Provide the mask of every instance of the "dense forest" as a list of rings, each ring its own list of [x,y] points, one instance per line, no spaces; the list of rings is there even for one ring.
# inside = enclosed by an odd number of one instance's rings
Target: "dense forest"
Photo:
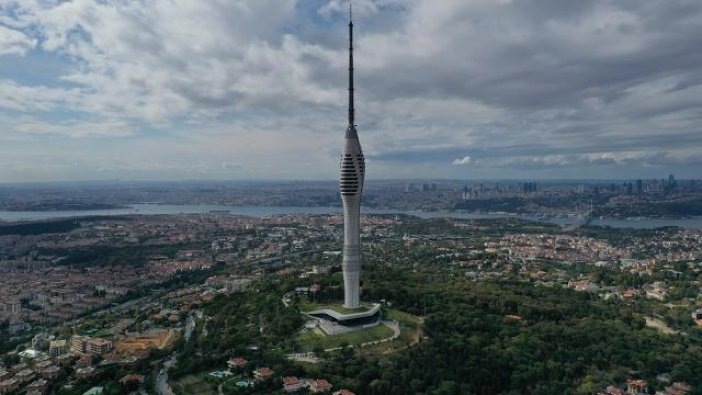
[[[0,224],[0,236],[9,235],[38,235],[48,233],[61,233],[68,232],[80,226],[78,221],[75,219],[68,219],[64,220],[59,220],[11,224]]]
[[[670,371],[675,379],[701,385],[701,379],[696,372],[702,371],[702,343],[699,338],[670,337],[646,328],[643,318],[636,316],[628,307],[617,303],[590,299],[589,295],[559,288],[541,288],[522,283],[462,284],[458,282],[439,286],[423,286],[419,292],[397,293],[397,288],[390,286],[376,292],[404,304],[406,309],[420,312],[426,305],[427,315],[425,331],[431,339],[407,353],[398,355],[370,390],[377,393],[400,393],[405,389],[418,390],[431,387],[441,393],[473,393],[480,394],[513,393],[553,394],[560,393],[592,393],[608,384],[621,383],[631,377],[643,377],[654,383],[656,374]],[[505,319],[505,315],[519,315],[523,320],[513,321]]]
[[[137,245],[127,246],[111,246],[103,245],[74,248],[69,250],[59,249],[41,249],[40,251],[45,254],[65,255],[64,259],[60,261],[60,265],[71,265],[84,267],[97,266],[103,266],[126,265],[139,267],[144,265],[155,256],[164,256],[170,258],[174,258],[178,250],[183,249],[191,248],[195,249],[202,248],[204,244],[200,243],[184,243],[165,246]]]
[[[424,341],[406,351],[386,356],[362,356],[349,350],[328,356],[330,362],[302,367],[286,360],[283,355],[296,349],[293,333],[303,322],[294,307],[283,308],[278,297],[298,284],[294,278],[267,277],[252,291],[232,297],[220,297],[206,308],[206,313],[214,317],[207,325],[207,335],[199,334],[197,340],[186,345],[184,356],[172,370],[175,378],[201,370],[221,366],[230,356],[243,355],[257,366],[271,366],[277,374],[322,377],[362,394],[591,394],[611,384],[622,384],[629,378],[644,378],[654,385],[656,374],[669,373],[674,378],[702,389],[702,336],[669,336],[646,327],[643,317],[622,302],[594,299],[588,294],[557,287],[541,287],[517,281],[475,283],[438,274],[432,270],[402,270],[369,265],[363,290],[364,300],[388,300],[395,308],[425,317]],[[269,383],[262,387],[247,389],[227,388],[228,393],[270,393],[280,383]],[[338,273],[329,275],[323,283],[332,284],[339,280]],[[260,347],[260,351],[252,352],[250,346]],[[266,329],[262,333],[258,330],[261,322]]]

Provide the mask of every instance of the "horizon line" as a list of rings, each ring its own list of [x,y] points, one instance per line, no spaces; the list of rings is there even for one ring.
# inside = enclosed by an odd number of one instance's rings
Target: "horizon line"
[[[0,181],[0,187],[4,186],[23,185],[27,186],[31,185],[84,184],[129,183],[163,183],[167,184],[186,183],[239,183],[244,182],[267,183],[290,183],[321,182],[338,183],[338,179],[330,178],[290,179],[261,179],[252,178],[248,179],[169,179],[165,180],[151,179],[98,179],[74,180],[17,181]],[[648,181],[667,179],[667,177],[645,178],[509,178],[505,177],[487,178],[435,178],[427,177],[425,178],[382,178],[367,180],[372,183],[383,182],[487,182],[507,181],[518,182],[528,181],[533,182],[600,182],[633,181],[639,180]],[[702,181],[702,178],[676,178],[676,181]]]

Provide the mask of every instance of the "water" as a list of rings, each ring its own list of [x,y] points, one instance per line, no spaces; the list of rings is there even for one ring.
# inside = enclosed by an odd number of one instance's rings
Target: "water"
[[[37,220],[92,216],[142,215],[177,214],[202,214],[217,211],[227,211],[232,214],[258,217],[287,214],[322,214],[341,213],[341,207],[307,207],[285,206],[235,206],[213,205],[177,205],[155,204],[135,204],[124,208],[115,209],[67,211],[38,211],[26,212],[0,211],[0,220],[5,221]],[[453,212],[436,212],[389,210],[364,208],[362,212],[372,214],[405,214],[412,215],[422,218],[430,218],[447,217],[465,219],[518,218],[561,225],[573,224],[578,219],[570,217],[540,217],[528,215],[520,215],[504,213],[484,214]],[[650,218],[632,219],[593,219],[590,224],[598,226],[609,226],[615,228],[630,228],[643,229],[670,226],[676,226],[687,229],[702,230],[702,217],[693,217],[677,219],[654,219]]]

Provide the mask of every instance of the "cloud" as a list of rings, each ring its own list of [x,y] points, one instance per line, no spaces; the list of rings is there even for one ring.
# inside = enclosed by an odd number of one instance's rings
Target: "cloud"
[[[13,129],[19,132],[31,134],[43,135],[55,135],[66,136],[72,138],[99,137],[122,137],[134,134],[136,130],[134,126],[122,121],[111,121],[92,122],[88,121],[67,121],[51,123],[36,121],[30,121],[20,122],[15,125]]]
[[[104,2],[81,0],[53,3],[26,0],[15,4],[17,19],[39,33],[41,49],[68,57],[74,65],[61,79],[80,87],[85,94],[71,109],[96,114],[127,117],[156,122],[206,113],[212,115],[239,109],[264,106],[275,110],[303,103],[324,103],[344,97],[314,83],[312,67],[326,67],[325,51],[312,44],[300,42],[296,37],[282,34],[280,30],[294,18],[294,0],[278,0],[205,2],[158,0],[146,3],[140,1]],[[305,58],[318,59],[319,64],[304,62]]]
[[[695,166],[702,163],[702,156],[696,153],[681,151],[660,151],[656,152],[604,152],[579,155],[552,155],[528,157],[500,158],[491,160],[491,166],[516,169],[546,169],[569,168],[606,167],[612,168],[630,166],[643,167]]]
[[[465,157],[457,159],[455,159],[452,163],[454,166],[469,165],[472,163],[472,160],[470,156],[465,156]]]
[[[72,108],[80,103],[82,94],[80,90],[75,88],[56,88],[38,85],[34,86],[29,86],[5,79],[0,79],[0,108],[26,112],[41,112],[54,110],[60,108]]]
[[[223,170],[224,169],[229,169],[238,170],[243,169],[243,166],[241,164],[234,162],[222,162],[221,166]]]
[[[0,56],[5,55],[23,55],[28,51],[34,48],[37,44],[37,40],[28,36],[21,32],[16,30],[10,29],[0,24]]]
[[[357,17],[362,17],[375,16],[381,11],[386,10],[390,7],[396,8],[408,6],[412,3],[407,0],[356,0],[352,2],[353,6],[353,14]],[[341,13],[348,13],[349,5],[349,0],[330,0],[321,6],[318,11],[319,14],[327,17],[334,14]]]
[[[360,0],[356,3],[357,121],[366,156],[374,161],[368,176],[383,178],[419,174],[442,177],[465,176],[465,170],[455,163],[466,159],[483,174],[503,176],[548,170],[573,174],[590,169],[619,172],[637,165],[655,167],[674,166],[689,175],[700,174],[694,151],[702,150],[702,44],[702,3],[668,1],[618,2],[538,0],[506,1]],[[34,82],[19,70],[0,67],[0,112],[13,119],[1,133],[26,135],[28,139],[63,137],[75,140],[111,135],[142,144],[156,133],[179,142],[168,149],[185,152],[189,161],[207,163],[207,171],[220,172],[233,156],[254,175],[277,178],[290,176],[333,177],[334,167],[327,171],[306,162],[332,163],[339,151],[346,101],[346,1],[245,0],[217,1],[162,0],[70,1],[0,0],[0,54],[50,57],[63,63],[53,77]],[[210,159],[211,150],[243,151],[241,141],[254,145],[256,154],[243,159],[222,152]],[[153,144],[153,151],[165,157],[158,163],[169,163],[166,144]],[[133,151],[113,155],[147,155],[152,152]],[[179,168],[175,164],[162,167],[165,174]],[[0,148],[0,156],[9,154],[9,148]],[[134,163],[152,163],[134,156]],[[292,170],[289,161],[301,162]]]

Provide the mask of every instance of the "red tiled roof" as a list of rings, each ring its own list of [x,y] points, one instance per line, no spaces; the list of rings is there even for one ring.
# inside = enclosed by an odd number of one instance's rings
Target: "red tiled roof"
[[[627,382],[628,386],[636,387],[641,388],[647,387],[647,383],[645,380],[639,379],[635,380],[629,379]]]
[[[273,374],[274,373],[271,369],[267,367],[262,367],[264,368],[260,368],[255,371],[254,370],[254,374],[262,376],[268,376]]]
[[[144,377],[143,375],[131,374],[127,374],[119,380],[119,381],[123,383],[132,382],[138,382],[142,383],[144,381]]]
[[[315,379],[313,382],[313,386],[316,388],[328,388],[332,387],[332,383],[331,385],[327,380],[323,379]]]
[[[228,361],[228,364],[236,366],[241,366],[245,365],[248,361],[245,359],[241,357],[235,357],[237,358],[233,358]]]

